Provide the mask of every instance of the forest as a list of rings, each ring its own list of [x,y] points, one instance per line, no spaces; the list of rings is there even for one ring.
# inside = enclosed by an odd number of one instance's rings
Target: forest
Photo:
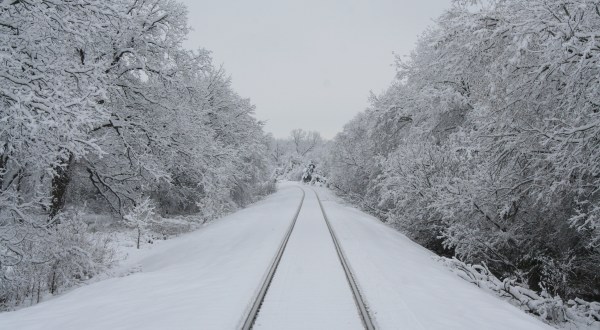
[[[369,108],[350,121],[332,142],[328,176],[331,184],[338,192],[439,255],[458,258],[468,263],[485,265],[496,276],[535,290],[564,298],[600,299],[600,41],[600,6],[597,1],[530,0],[496,0],[490,1],[455,1],[420,38],[412,55],[396,59],[397,76],[385,92],[371,95]]]
[[[268,137],[253,115],[254,105],[234,92],[224,68],[214,66],[207,50],[188,51],[181,45],[188,32],[186,9],[182,4],[168,0],[144,1],[67,1],[28,0],[24,1],[0,1],[0,311],[24,303],[34,303],[47,294],[52,294],[88,279],[106,268],[112,261],[109,237],[95,233],[105,229],[91,221],[102,215],[112,230],[131,229],[137,232],[137,247],[148,231],[167,234],[193,228],[194,222],[203,223],[243,206],[274,190],[268,163]],[[167,219],[194,214],[192,223]]]

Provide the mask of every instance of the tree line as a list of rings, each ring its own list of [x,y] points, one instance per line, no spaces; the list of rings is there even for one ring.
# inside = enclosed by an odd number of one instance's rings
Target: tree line
[[[293,129],[288,138],[275,138],[270,135],[269,142],[269,159],[274,171],[272,177],[279,180],[301,181],[306,170],[310,164],[317,167],[315,174],[322,176],[326,176],[329,145],[329,141],[323,139],[319,133],[315,131],[306,131],[302,129]]]
[[[406,233],[417,242],[442,255],[455,256],[469,263],[485,264],[497,277],[510,278],[534,289],[567,298],[600,299],[600,42],[600,6],[597,1],[531,0],[492,0],[488,1],[455,1],[420,38],[414,51],[407,57],[396,57],[397,77],[385,92],[371,96],[369,108],[348,123],[332,142],[329,181],[343,194],[358,202],[367,210]]]
[[[98,273],[107,263],[109,250],[105,242],[90,236],[85,222],[73,211],[83,208],[98,213],[108,212],[117,219],[135,221],[135,216],[149,210],[163,216],[198,213],[204,222],[252,201],[275,188],[269,180],[269,140],[263,132],[262,124],[253,117],[254,106],[232,90],[229,79],[223,69],[214,65],[207,50],[188,51],[181,45],[189,30],[185,6],[170,0],[66,0],[2,0],[0,4],[0,309],[5,309],[28,300],[39,300],[41,295],[75,284]]]

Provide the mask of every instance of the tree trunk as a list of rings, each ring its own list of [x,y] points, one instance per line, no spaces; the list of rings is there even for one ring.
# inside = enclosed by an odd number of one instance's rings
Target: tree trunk
[[[38,280],[37,296],[37,303],[41,302],[40,301],[40,297],[41,285],[41,280]]]
[[[50,219],[54,218],[60,211],[64,207],[67,188],[69,184],[71,177],[71,170],[73,163],[73,154],[70,154],[69,158],[67,162],[66,166],[62,166],[55,168],[57,175],[52,179],[51,202],[49,213]]]
[[[137,230],[138,228],[137,244],[137,249],[141,248],[140,247],[141,230],[141,229],[139,225],[138,226]]]
[[[56,289],[56,270],[53,270],[52,275],[52,277],[50,285],[50,293],[53,294],[55,293]]]

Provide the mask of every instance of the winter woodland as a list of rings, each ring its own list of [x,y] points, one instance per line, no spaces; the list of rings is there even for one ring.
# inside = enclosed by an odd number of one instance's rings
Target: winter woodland
[[[171,0],[67,1],[31,0],[0,0],[0,310],[7,310],[79,283],[104,270],[111,262],[111,243],[90,220],[90,215],[106,215],[113,230],[132,230],[137,248],[150,233],[173,233],[191,229],[194,223],[212,220],[275,190],[274,178],[324,184],[440,256],[457,258],[443,261],[469,281],[511,297],[534,314],[557,322],[575,318],[600,322],[600,304],[586,302],[600,299],[600,2],[588,0],[456,0],[420,38],[411,56],[396,58],[397,76],[385,92],[371,95],[369,108],[352,119],[331,142],[316,132],[295,129],[287,140],[264,134],[261,123],[253,117],[254,105],[234,92],[223,68],[213,66],[208,50],[188,51],[181,46],[188,30],[185,6]],[[555,312],[564,302],[570,306],[561,317]],[[191,215],[197,220],[169,221]]]
[[[111,262],[107,240],[89,232],[94,229],[85,219],[85,214],[108,214],[116,220],[114,226],[135,228],[138,247],[141,235],[151,227],[161,226],[161,218],[195,213],[204,222],[249,203],[273,189],[268,168],[268,141],[261,124],[253,116],[253,104],[234,93],[223,69],[213,66],[207,50],[187,51],[180,45],[188,32],[185,6],[170,0],[142,1],[88,1],[4,0],[0,5],[0,309],[7,309],[24,302],[36,302],[42,296],[88,279]]]
[[[600,4],[596,1],[530,0],[498,0],[494,1],[456,1],[420,39],[411,56],[396,58],[397,78],[383,94],[371,96],[371,106],[348,123],[332,143],[328,177],[332,186],[368,211],[407,234],[415,241],[443,256],[454,256],[469,263],[481,264],[495,275],[541,292],[564,298],[600,300]]]

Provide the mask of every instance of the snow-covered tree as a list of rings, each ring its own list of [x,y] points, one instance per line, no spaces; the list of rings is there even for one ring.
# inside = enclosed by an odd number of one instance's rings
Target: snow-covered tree
[[[598,297],[593,287],[598,286],[598,230],[600,145],[598,67],[600,18],[598,4],[590,1],[536,0],[525,3],[515,0],[495,1],[456,1],[421,38],[413,54],[397,61],[398,77],[384,94],[372,97],[370,108],[349,123],[335,139],[331,154],[331,183],[344,194],[360,202],[362,206],[405,231],[416,240],[439,253],[456,255],[470,262],[484,262],[500,276],[516,276],[535,288],[543,281],[547,287],[560,295]]]
[[[125,222],[126,226],[136,229],[136,248],[139,249],[141,239],[147,234],[148,228],[155,215],[155,207],[152,202],[151,198],[145,198],[137,203],[123,218]]]
[[[278,139],[270,137],[269,149],[271,161],[275,170],[275,177],[290,180],[298,181],[302,180],[303,172],[306,167],[312,163],[319,167],[319,172],[326,177],[328,168],[325,164],[329,142],[323,139],[318,132],[311,131],[307,131],[300,129],[293,129],[288,139]]]
[[[208,50],[189,51],[181,48],[188,29],[185,6],[172,0],[64,1],[28,0],[24,1],[0,1],[0,276],[0,309],[33,297],[32,281],[37,281],[36,290],[54,292],[62,285],[71,285],[70,279],[39,281],[44,277],[53,278],[53,267],[73,267],[81,262],[61,252],[49,254],[47,246],[58,246],[64,231],[70,228],[86,228],[82,220],[70,215],[66,206],[76,209],[84,203],[98,212],[110,213],[121,220],[146,197],[151,197],[158,214],[199,212],[204,219],[211,219],[248,203],[274,188],[268,181],[267,143],[261,124],[253,116],[253,106],[234,92],[223,70],[213,66]],[[95,245],[91,240],[78,238],[74,242],[75,251],[92,251]],[[86,274],[93,274],[102,265],[88,262]],[[82,253],[82,257],[92,258],[93,253]]]

